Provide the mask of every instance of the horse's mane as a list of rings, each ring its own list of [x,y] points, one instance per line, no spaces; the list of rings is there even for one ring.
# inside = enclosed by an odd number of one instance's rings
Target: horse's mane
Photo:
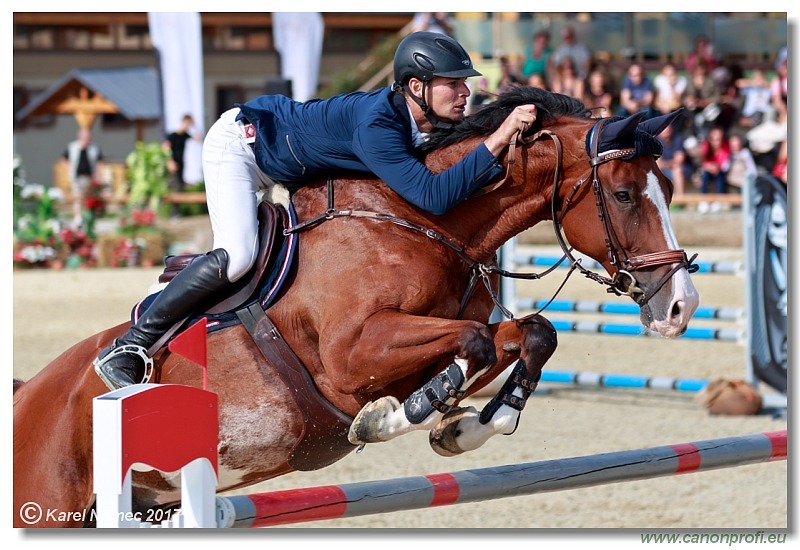
[[[449,130],[435,130],[429,134],[429,139],[420,147],[423,153],[459,142],[471,137],[486,137],[495,131],[515,108],[520,105],[533,104],[537,106],[537,120],[533,129],[539,128],[551,118],[559,116],[568,116],[578,118],[591,118],[591,112],[582,101],[569,96],[533,87],[517,86],[499,95],[496,100],[482,107]]]

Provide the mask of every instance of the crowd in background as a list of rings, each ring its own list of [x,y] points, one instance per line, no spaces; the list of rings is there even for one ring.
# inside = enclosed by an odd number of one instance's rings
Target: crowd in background
[[[579,40],[572,27],[564,27],[555,45],[548,31],[535,32],[525,52],[501,58],[501,77],[494,84],[485,78],[478,81],[471,100],[471,110],[491,100],[510,86],[530,85],[582,99],[597,117],[645,112],[648,118],[684,107],[683,114],[660,138],[664,144],[664,154],[659,161],[664,172],[673,180],[676,196],[693,191],[704,193],[739,192],[744,184],[762,174],[772,174],[786,184],[787,128],[787,48],[783,48],[775,54],[774,69],[744,71],[738,63],[728,63],[717,53],[707,36],[696,36],[693,50],[680,62],[664,62],[657,71],[647,71],[642,63],[633,61],[625,65],[623,74],[615,74],[609,65],[595,58],[589,48]],[[708,211],[723,208],[720,203],[700,203],[699,209]]]

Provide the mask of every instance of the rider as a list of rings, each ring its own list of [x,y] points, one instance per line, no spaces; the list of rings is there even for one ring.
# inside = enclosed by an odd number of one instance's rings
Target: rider
[[[441,215],[474,191],[486,185],[503,171],[498,158],[515,135],[530,126],[537,116],[534,104],[516,108],[495,132],[456,165],[435,175],[413,155],[414,148],[433,128],[449,129],[464,118],[469,92],[467,77],[479,76],[463,46],[449,36],[430,32],[415,32],[403,38],[394,55],[394,85],[373,91],[343,94],[326,99],[297,102],[280,95],[263,95],[223,113],[207,134],[203,147],[203,164],[207,199],[214,243],[212,251],[194,260],[169,283],[130,329],[100,353],[94,364],[97,374],[112,389],[143,382],[160,339],[173,326],[199,310],[219,292],[243,276],[253,266],[258,250],[257,193],[280,182],[292,189],[333,171],[353,170],[375,174],[402,197],[420,209]]]

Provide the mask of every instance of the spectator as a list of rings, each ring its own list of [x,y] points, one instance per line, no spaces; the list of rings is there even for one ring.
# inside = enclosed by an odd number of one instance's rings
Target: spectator
[[[73,202],[73,225],[77,228],[81,228],[83,224],[83,206],[85,194],[93,180],[98,180],[103,167],[103,159],[101,150],[92,140],[92,134],[90,128],[80,128],[77,135],[77,139],[69,143],[61,158],[61,162],[66,168],[70,180]]]
[[[723,126],[728,132],[737,121],[743,102],[743,98],[736,83],[743,75],[743,71],[737,63],[734,62],[729,64],[723,64],[716,68],[711,75],[717,86],[719,93],[719,102],[718,100],[719,113],[714,121],[714,125]]]
[[[752,154],[747,145],[745,138],[740,134],[736,133],[732,133],[729,138],[730,158],[729,168],[727,174],[727,183],[741,191],[745,185],[751,184],[755,179],[757,175],[757,168]]]
[[[676,65],[667,61],[663,66],[659,74],[654,77],[653,84],[655,95],[653,103],[654,109],[660,114],[667,114],[677,109],[683,105],[684,96],[687,86],[687,80],[685,76],[679,74]]]
[[[765,115],[769,113],[772,108],[772,95],[770,84],[763,71],[759,69],[755,69],[749,78],[741,78],[736,81],[736,86],[738,87],[743,98],[743,103],[737,123],[740,126],[747,128],[752,128],[759,125],[764,119]]]
[[[182,119],[180,127],[176,130],[167,135],[162,145],[163,149],[170,154],[168,161],[168,170],[170,174],[169,185],[171,192],[182,192],[185,187],[184,171],[185,161],[185,152],[186,144],[190,139],[198,142],[202,141],[200,134],[193,131],[194,127],[194,122],[193,118],[190,114],[186,114]]]
[[[566,26],[562,30],[560,35],[562,42],[554,51],[550,57],[551,74],[557,73],[557,69],[565,57],[571,57],[574,63],[575,71],[578,77],[583,80],[587,77],[589,72],[592,58],[590,49],[584,44],[577,40],[574,28],[571,26]]]
[[[686,188],[686,183],[695,171],[690,161],[684,148],[682,135],[675,123],[668,125],[658,137],[663,146],[663,151],[661,156],[657,160],[657,164],[664,174],[673,182],[674,192],[674,196],[680,196],[685,194]]]
[[[548,64],[552,51],[550,44],[550,34],[546,31],[540,31],[535,33],[532,39],[532,43],[527,49],[524,61],[520,71],[522,77],[529,82],[532,75],[540,75],[546,84],[548,73]]]
[[[708,127],[714,123],[720,111],[718,104],[720,97],[719,91],[714,81],[709,75],[705,64],[699,63],[694,69],[688,80],[684,104],[690,112],[694,125],[692,132],[701,138],[705,135]]]
[[[551,83],[551,91],[580,99],[584,98],[584,82],[577,73],[575,63],[571,57],[567,56],[560,61],[553,79]]]
[[[777,159],[771,171],[771,174],[780,180],[785,184],[788,184],[788,168],[787,164],[788,150],[787,144],[789,143],[785,140],[778,146]]]
[[[441,34],[445,34],[449,36],[453,36],[453,27],[448,12],[418,12],[412,20],[412,32],[418,32],[422,31],[431,32],[436,32]]]
[[[766,172],[772,171],[778,159],[778,154],[782,143],[787,139],[788,131],[788,126],[785,122],[781,123],[776,122],[775,117],[776,113],[772,108],[760,124],[748,130],[746,135],[749,147],[754,157],[757,166],[762,168]]]
[[[506,56],[502,56],[500,60],[500,67],[501,75],[496,88],[496,92],[498,95],[507,91],[513,87],[523,85],[523,80],[517,75],[515,67],[511,60]]]
[[[720,65],[720,61],[709,38],[704,35],[698,35],[695,39],[694,44],[694,48],[687,56],[684,62],[684,68],[688,74],[692,74],[697,66],[701,64],[704,65],[709,73],[715,69]]]
[[[701,193],[706,194],[710,192],[711,185],[713,184],[715,193],[722,194],[727,193],[727,173],[730,166],[730,148],[723,128],[715,126],[709,130],[707,138],[701,143],[701,164],[700,168],[701,184]],[[711,211],[719,210],[719,203],[711,204]]]
[[[481,77],[476,91],[470,95],[470,112],[474,111],[475,109],[492,101],[494,96],[489,89],[488,79],[485,77]]]
[[[646,118],[650,118],[653,114],[653,102],[655,96],[650,78],[645,74],[643,66],[638,63],[633,63],[629,67],[620,89],[620,104],[619,113],[623,116],[628,116],[640,112],[646,112]]]
[[[593,110],[593,116],[599,118],[609,116],[614,113],[613,109],[614,93],[608,72],[600,68],[595,68],[590,73],[585,86],[584,98],[584,102],[586,106]]]
[[[779,54],[775,66],[776,70],[776,74],[773,78],[770,85],[771,91],[772,105],[776,113],[776,122],[785,124],[787,120],[788,77],[788,57],[783,49],[784,54]]]
[[[527,83],[528,86],[545,90],[549,90],[547,83],[544,76],[538,73],[534,73],[528,78]]]

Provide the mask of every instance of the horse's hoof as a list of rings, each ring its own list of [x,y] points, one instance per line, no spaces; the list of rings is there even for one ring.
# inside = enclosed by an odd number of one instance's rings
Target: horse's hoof
[[[445,457],[449,457],[456,456],[465,452],[465,450],[460,448],[456,441],[457,436],[461,435],[462,431],[459,427],[459,422],[466,417],[470,415],[475,416],[476,412],[474,408],[469,408],[455,407],[444,415],[438,424],[429,432],[429,443],[432,449],[438,454]]]
[[[359,411],[351,425],[348,434],[348,439],[351,444],[356,445],[386,441],[380,437],[385,420],[389,415],[401,407],[400,403],[395,397],[387,396],[368,403]]]

